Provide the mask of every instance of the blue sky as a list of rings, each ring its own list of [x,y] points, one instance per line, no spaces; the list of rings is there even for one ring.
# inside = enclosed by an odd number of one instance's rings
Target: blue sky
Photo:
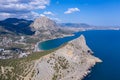
[[[29,19],[33,19],[39,16],[46,16],[52,19],[57,21],[58,22],[67,23],[65,22],[78,23],[87,23],[92,25],[105,26],[111,26],[120,25],[120,0],[24,0],[26,1],[20,0],[4,0],[0,1],[0,16],[2,16],[1,19],[4,19],[10,17],[24,18]],[[6,5],[7,2],[7,7]]]

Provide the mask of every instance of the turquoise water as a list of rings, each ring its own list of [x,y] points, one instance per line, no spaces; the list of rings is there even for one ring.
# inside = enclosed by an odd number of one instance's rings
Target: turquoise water
[[[92,72],[83,80],[120,80],[120,31],[108,30],[98,30],[96,31],[91,31],[79,32],[74,35],[76,36],[62,38],[53,40],[46,41],[42,43],[39,44],[40,48],[44,50],[47,50],[58,47],[59,46],[64,43],[76,38],[80,36],[80,34],[84,34],[84,35],[86,38],[87,43],[90,48],[94,51],[94,55],[98,57],[103,60],[103,63],[99,63],[95,66],[92,68]]]
[[[45,41],[39,44],[39,48],[42,50],[48,50],[53,49],[60,46],[61,45],[67,42],[76,38],[80,36],[81,33],[75,33],[75,36],[73,36],[61,38],[51,40]]]

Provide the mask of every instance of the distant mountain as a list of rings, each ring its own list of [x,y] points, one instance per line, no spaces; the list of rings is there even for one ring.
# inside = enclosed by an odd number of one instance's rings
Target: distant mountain
[[[83,23],[60,23],[59,25],[62,27],[69,27],[82,28],[87,28],[92,27],[90,25]]]
[[[11,18],[6,19],[2,21],[0,21],[0,33],[4,34],[8,33],[23,34],[28,35],[32,35],[34,34],[39,36],[40,37],[46,36],[46,37],[50,36],[48,37],[53,37],[60,36],[64,34],[71,34],[71,32],[77,31],[75,30],[81,31],[81,27],[83,29],[93,28],[91,27],[94,27],[84,23],[61,23],[57,24],[56,22],[52,20],[47,17],[41,17],[39,18],[38,18],[33,21],[23,19]],[[77,29],[80,28],[79,30]]]
[[[33,21],[31,21],[23,19],[11,18],[7,18],[9,19],[6,19],[2,21],[0,21],[0,26],[6,30],[13,32],[17,34],[23,34],[30,35],[34,34],[34,32],[30,30],[32,29],[29,27],[30,25]]]

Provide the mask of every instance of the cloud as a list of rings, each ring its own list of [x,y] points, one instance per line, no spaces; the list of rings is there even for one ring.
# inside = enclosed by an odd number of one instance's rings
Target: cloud
[[[0,13],[1,18],[0,19],[2,20],[9,17],[12,17],[13,14],[7,13],[1,12],[3,13]]]
[[[46,11],[42,14],[49,15],[55,15],[53,13],[49,11]]]
[[[68,10],[63,13],[66,14],[70,14],[74,12],[79,12],[81,10],[77,8],[69,8]]]
[[[5,12],[0,13],[0,17],[1,15],[0,20],[2,20],[8,18],[16,18],[23,19],[27,19],[31,20],[36,18],[41,16],[40,15],[40,14],[37,13],[33,11],[32,11],[28,13],[19,14],[21,13],[15,14],[17,13],[3,13]]]
[[[61,22],[61,19],[60,19],[56,17],[52,17],[54,18],[49,18],[55,21],[56,22]]]
[[[50,4],[50,0],[0,0],[0,15],[3,17],[1,18],[0,19],[3,19],[9,17],[15,17],[19,18],[23,16],[24,18],[26,16],[27,18],[27,13],[29,18],[29,15],[34,15],[32,14],[38,15],[38,13],[35,13],[34,10],[38,10],[45,9],[47,5],[48,6]]]
[[[41,18],[42,17],[46,16],[44,14],[40,14]]]

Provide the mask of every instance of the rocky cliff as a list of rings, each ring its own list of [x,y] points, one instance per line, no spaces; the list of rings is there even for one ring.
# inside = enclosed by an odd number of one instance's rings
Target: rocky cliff
[[[36,32],[35,35],[48,36],[49,35],[50,36],[56,32],[58,31],[58,29],[57,24],[53,21],[46,17],[42,17],[35,19],[35,20],[31,25],[32,30],[34,30]]]
[[[30,78],[33,80],[80,80],[89,73],[89,68],[90,68],[95,65],[96,62],[101,62],[101,60],[100,59],[95,57],[92,54],[91,56],[92,51],[91,50],[86,44],[86,43],[85,39],[83,35],[80,36],[80,37],[74,40],[67,43],[66,45],[59,49],[55,51],[48,55],[47,55],[36,61],[35,62],[34,69],[33,69],[35,74]],[[27,77],[26,77],[26,80],[29,78]]]
[[[57,29],[57,24],[55,22],[44,16],[45,17],[41,17],[36,19],[35,20],[32,25],[32,27],[36,30],[50,30],[57,31],[58,27]]]

